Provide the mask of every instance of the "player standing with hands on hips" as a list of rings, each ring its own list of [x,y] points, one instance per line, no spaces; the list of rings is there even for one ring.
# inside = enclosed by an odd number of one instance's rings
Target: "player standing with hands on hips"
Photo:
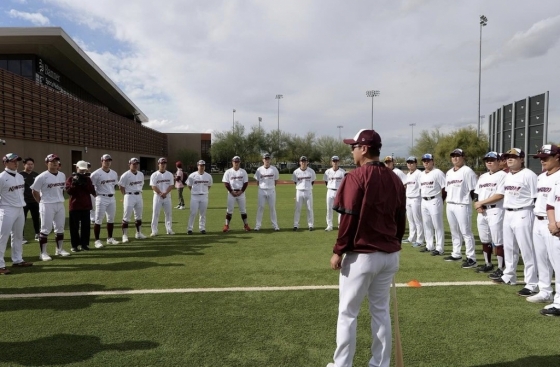
[[[108,154],[104,154],[101,158],[101,167],[92,173],[90,177],[97,193],[95,209],[95,222],[94,226],[95,248],[102,248],[103,245],[100,239],[101,224],[104,216],[106,216],[107,234],[108,232],[107,244],[112,246],[120,243],[113,238],[114,221],[116,210],[115,187],[118,183],[119,178],[116,172],[110,168],[112,163],[112,157]]]
[[[191,193],[190,210],[190,214],[187,229],[187,234],[191,236],[197,211],[199,214],[199,229],[201,234],[206,234],[205,224],[206,226],[206,214],[208,203],[208,194],[210,189],[213,184],[213,179],[211,175],[205,172],[205,161],[200,159],[197,163],[198,170],[190,174],[187,180],[187,185]]]
[[[32,263],[24,261],[22,257],[23,253],[23,231],[25,219],[23,209],[25,205],[24,194],[25,185],[23,176],[18,174],[18,163],[23,159],[16,154],[12,153],[8,153],[3,158],[5,169],[0,175],[0,275],[7,275],[12,272],[6,268],[4,256],[8,240],[12,234],[11,252],[12,264],[13,267],[25,267],[32,266]]]
[[[39,240],[41,261],[51,261],[52,259],[47,252],[47,239],[52,230],[54,225],[56,249],[55,255],[60,256],[71,256],[68,252],[63,249],[64,229],[66,215],[64,203],[65,199],[63,195],[66,183],[66,178],[65,174],[59,171],[60,158],[54,154],[49,154],[45,159],[47,170],[37,176],[34,183],[31,187],[33,195],[39,204],[40,208],[41,226]]]
[[[258,184],[258,207],[256,217],[256,224],[254,230],[259,231],[261,227],[262,220],[265,204],[268,203],[270,214],[270,220],[275,231],[279,231],[275,206],[276,202],[276,196],[275,189],[279,176],[279,171],[275,166],[271,166],[270,162],[271,158],[269,153],[265,153],[263,156],[263,165],[256,170],[254,177]]]
[[[248,185],[248,176],[246,171],[240,167],[240,157],[235,155],[232,159],[232,165],[233,167],[225,171],[222,180],[228,192],[227,208],[225,224],[223,228],[223,232],[229,232],[229,225],[233,214],[235,203],[237,202],[244,225],[244,231],[250,231],[251,229],[248,224],[246,209],[246,200],[245,191]]]
[[[313,184],[316,179],[316,175],[314,170],[308,167],[308,160],[306,156],[300,156],[300,167],[293,172],[293,181],[296,187],[296,204],[294,216],[294,223],[293,232],[298,230],[302,205],[305,203],[307,210],[307,219],[309,231],[313,231],[314,220],[313,203]]]
[[[150,185],[154,193],[153,202],[153,209],[151,227],[152,232],[150,236],[154,237],[158,235],[158,224],[160,212],[163,207],[165,217],[165,224],[167,235],[173,235],[175,234],[172,229],[172,206],[170,193],[174,187],[174,181],[173,174],[166,170],[167,163],[167,159],[163,157],[158,159],[158,170],[151,175],[150,180]]]
[[[138,170],[140,163],[139,158],[132,158],[128,161],[130,169],[122,174],[118,183],[119,184],[120,190],[124,197],[123,202],[123,212],[122,229],[123,233],[122,242],[125,243],[129,242],[128,231],[130,216],[134,213],[136,231],[135,236],[136,239],[145,239],[146,237],[141,231],[143,208],[143,198],[142,194],[144,182],[144,174]]]
[[[331,159],[332,168],[327,169],[323,175],[323,179],[327,187],[327,192],[326,199],[327,209],[326,218],[327,226],[325,231],[333,231],[333,206],[337,191],[346,173],[345,170],[339,167],[339,157],[334,155]],[[340,222],[340,213],[338,216],[338,225]]]
[[[339,304],[334,363],[329,363],[326,367],[343,367],[352,366],[356,345],[357,318],[364,296],[368,297],[373,341],[371,348],[372,357],[369,362],[370,366],[389,367],[392,345],[391,320],[389,312],[389,295],[391,282],[399,268],[400,249],[406,223],[405,214],[406,207],[405,190],[401,180],[379,160],[381,145],[381,137],[373,130],[359,130],[354,139],[344,139],[345,143],[351,146],[353,157],[357,168],[349,173],[342,182],[335,200],[334,209],[342,215],[338,235],[330,263],[332,270],[340,270],[339,283]]]

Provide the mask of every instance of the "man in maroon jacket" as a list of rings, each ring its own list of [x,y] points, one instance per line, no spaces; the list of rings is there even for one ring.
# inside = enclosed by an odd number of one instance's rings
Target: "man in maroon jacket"
[[[372,319],[372,330],[373,336],[371,366],[389,367],[392,341],[389,307],[391,281],[399,268],[399,259],[402,238],[405,230],[406,206],[405,188],[395,173],[379,161],[380,151],[382,145],[380,135],[373,130],[361,129],[353,139],[345,139],[343,142],[350,145],[357,168],[349,173],[341,183],[334,204],[334,209],[341,214],[338,236],[330,263],[333,270],[340,270],[339,285],[339,310],[337,328],[337,347],[334,354],[334,364],[330,363],[327,367],[351,367],[356,347],[356,330],[357,318],[363,298],[367,295]]]
[[[80,161],[76,163],[76,172],[68,178],[65,185],[67,193],[70,195],[69,206],[69,223],[71,240],[72,252],[77,252],[81,250],[89,250],[90,234],[90,211],[92,208],[92,201],[90,195],[96,195],[92,182],[87,172],[88,168],[88,163],[84,161]]]

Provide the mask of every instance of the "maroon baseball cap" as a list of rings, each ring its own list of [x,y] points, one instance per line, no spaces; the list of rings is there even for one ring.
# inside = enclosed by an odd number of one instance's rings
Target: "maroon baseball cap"
[[[344,139],[343,142],[349,145],[363,145],[378,148],[382,148],[382,143],[380,135],[374,130],[362,129],[351,139]]]
[[[60,158],[55,154],[50,154],[45,158],[45,162],[52,162],[56,160],[60,161]]]
[[[550,156],[554,156],[558,154],[560,154],[560,151],[559,147],[555,145],[547,144],[548,145],[543,145],[538,151],[537,149],[537,154],[535,154],[533,158],[537,159],[541,158],[545,158]]]
[[[165,164],[167,163],[167,159],[164,157],[162,157],[158,159],[157,163],[160,164]]]
[[[454,149],[450,154],[451,157],[455,156],[459,156],[464,157],[465,155],[464,151],[462,149],[456,148],[458,149]]]

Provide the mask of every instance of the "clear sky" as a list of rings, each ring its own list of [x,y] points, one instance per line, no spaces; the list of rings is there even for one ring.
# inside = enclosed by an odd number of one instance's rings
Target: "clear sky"
[[[277,128],[277,93],[285,96],[280,101],[280,128],[299,135],[311,131],[320,136],[353,136],[359,129],[371,127],[371,98],[366,98],[366,90],[379,90],[382,94],[374,99],[374,128],[383,136],[383,154],[407,155],[411,144],[411,123],[415,123],[414,133],[439,127],[445,132],[468,125],[476,126],[478,113],[479,16],[484,14],[489,21],[482,34],[482,87],[481,114],[487,116],[500,106],[550,90],[549,139],[560,143],[560,43],[560,0],[357,0],[347,1],[313,0],[256,1],[120,0],[2,0],[0,4],[0,26],[61,26],[150,119],[148,126],[164,132],[208,132],[231,129],[234,108],[236,120],[248,127],[258,124],[258,117],[262,117],[262,126],[267,130]],[[488,131],[485,118],[482,130]]]

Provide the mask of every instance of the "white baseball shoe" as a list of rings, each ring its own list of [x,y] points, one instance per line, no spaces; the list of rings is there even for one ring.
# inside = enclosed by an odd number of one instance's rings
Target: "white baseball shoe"
[[[156,232],[152,232],[150,235],[150,237],[155,237],[159,234]]]
[[[172,231],[167,231],[167,234],[170,235],[174,235],[175,233],[175,232],[171,230]]]
[[[179,209],[181,206],[182,205],[179,205],[175,206],[175,209]]]
[[[25,239],[22,240],[22,245],[26,244],[28,241]]]
[[[40,258],[43,261],[50,261],[53,259],[46,253],[41,253]]]
[[[333,363],[329,363],[326,367],[335,367],[337,366]]]
[[[55,253],[56,256],[60,256],[65,257],[70,256],[70,253],[66,251],[63,249],[58,250],[58,248]]]
[[[129,239],[127,235],[123,235],[122,238],[122,243],[128,243],[129,241]]]
[[[548,303],[553,301],[553,297],[552,296],[541,292],[537,294],[532,296],[527,297],[526,299],[528,302],[537,303]]]
[[[102,248],[104,247],[101,241],[100,240],[96,240],[94,244],[95,248]]]
[[[107,244],[110,245],[116,245],[120,243],[120,242],[116,240],[113,238],[108,238],[107,240]]]
[[[329,226],[325,228],[325,231],[332,231],[333,229],[333,227],[331,226]]]
[[[184,206],[180,206],[176,209],[183,210],[186,208]]]
[[[135,238],[138,239],[146,239],[147,237],[140,232],[138,232],[135,234]]]

